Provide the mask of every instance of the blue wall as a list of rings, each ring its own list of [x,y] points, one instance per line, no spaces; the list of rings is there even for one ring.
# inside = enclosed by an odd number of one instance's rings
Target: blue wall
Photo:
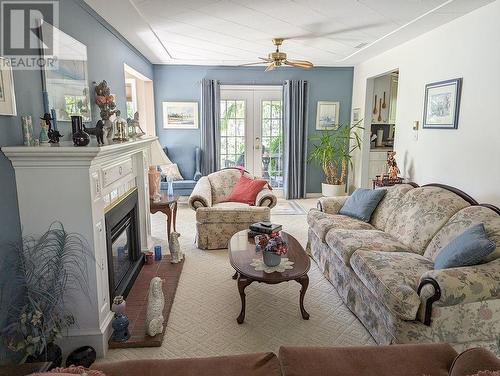
[[[317,100],[340,101],[340,122],[346,122],[350,120],[353,73],[353,68],[316,68],[310,71],[282,68],[272,72],[265,72],[263,67],[226,67],[154,65],[154,84],[157,134],[162,145],[185,144],[200,145],[200,130],[163,130],[162,101],[200,101],[200,86],[202,78],[217,79],[223,84],[279,84],[288,79],[301,79],[309,81],[310,89],[309,102],[309,137],[315,133],[316,113]],[[320,169],[315,166],[309,166],[307,174],[307,193],[320,192],[323,175]]]
[[[140,54],[121,37],[101,18],[97,15],[81,0],[65,0],[59,2],[60,8],[59,28],[74,38],[87,45],[89,85],[93,96],[93,81],[98,82],[105,79],[117,97],[117,106],[124,114],[126,108],[123,63],[127,64],[148,77],[153,78],[153,65]],[[0,146],[22,145],[21,119],[21,115],[30,115],[34,118],[35,134],[39,133],[37,118],[43,114],[40,71],[14,71],[14,83],[18,116],[13,117],[5,116],[0,116]],[[7,244],[20,239],[21,231],[19,220],[14,172],[9,160],[0,152],[0,278],[8,278],[4,265],[6,258],[10,251]],[[70,135],[70,123],[59,123],[59,127],[67,139]],[[92,110],[92,115],[95,122],[99,117],[99,110],[95,104]],[[0,328],[3,322],[5,310],[0,310]],[[64,189],[59,182],[54,182],[54,189]],[[7,292],[2,289],[3,295]]]

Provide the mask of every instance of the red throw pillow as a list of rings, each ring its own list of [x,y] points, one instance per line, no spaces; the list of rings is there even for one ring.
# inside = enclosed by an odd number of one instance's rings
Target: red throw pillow
[[[230,202],[238,202],[247,204],[251,205],[255,205],[256,198],[258,194],[267,183],[268,185],[267,181],[258,179],[251,179],[246,177],[242,174],[240,178],[234,187],[227,201]]]

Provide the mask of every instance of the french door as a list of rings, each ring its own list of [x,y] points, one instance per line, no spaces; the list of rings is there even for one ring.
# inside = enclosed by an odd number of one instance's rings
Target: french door
[[[272,187],[281,190],[283,186],[283,136],[282,101],[282,86],[230,86],[222,85],[221,90],[220,139],[220,164],[221,168],[237,166],[242,166],[255,176],[267,180]]]

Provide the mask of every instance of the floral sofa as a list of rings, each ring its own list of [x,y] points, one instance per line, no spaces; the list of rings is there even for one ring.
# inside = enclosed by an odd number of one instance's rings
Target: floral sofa
[[[317,209],[312,209],[308,214],[308,250],[328,280],[333,284],[348,307],[353,311],[379,344],[422,342],[448,342],[459,350],[475,346],[487,347],[499,355],[500,337],[500,209],[490,205],[480,205],[468,195],[454,188],[436,184],[420,187],[408,184],[390,187],[374,212],[369,223],[338,214],[347,197],[320,198]],[[483,223],[489,239],[496,243],[497,248],[481,265],[467,267],[434,270],[433,262],[442,248],[466,229],[477,223]]]
[[[277,199],[271,190],[264,188],[257,194],[255,207],[244,203],[226,202],[241,175],[241,170],[234,168],[228,168],[213,173],[201,178],[197,183],[188,201],[189,206],[196,211],[197,245],[199,249],[219,249],[226,248],[231,237],[237,232],[248,228],[253,223],[270,220],[270,209],[276,205]],[[252,175],[245,171],[244,176],[254,179]]]

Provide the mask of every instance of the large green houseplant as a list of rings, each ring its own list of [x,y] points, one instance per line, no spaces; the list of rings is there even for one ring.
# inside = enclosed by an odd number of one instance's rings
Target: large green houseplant
[[[361,147],[361,139],[357,131],[364,128],[360,126],[362,120],[352,124],[342,124],[336,129],[320,131],[318,135],[309,138],[313,143],[313,148],[310,153],[308,160],[315,163],[321,167],[325,176],[325,181],[322,185],[322,194],[325,196],[341,196],[345,194],[345,188],[348,166],[352,164],[352,158],[353,152]]]
[[[66,232],[61,223],[54,223],[40,238],[24,237],[20,243],[13,245],[14,256],[9,269],[14,273],[7,282],[12,286],[1,286],[16,292],[15,296],[2,296],[2,305],[8,309],[7,325],[0,332],[1,338],[10,350],[21,355],[20,362],[51,361],[55,367],[61,364],[61,350],[55,343],[62,336],[65,329],[75,324],[75,320],[71,310],[73,292],[83,293],[89,297],[87,262],[93,259],[86,241],[81,235]]]

